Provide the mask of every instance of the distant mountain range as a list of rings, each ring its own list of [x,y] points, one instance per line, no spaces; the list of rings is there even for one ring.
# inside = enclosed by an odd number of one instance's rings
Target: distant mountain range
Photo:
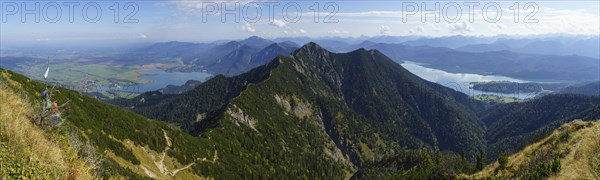
[[[253,68],[264,64],[278,55],[287,55],[300,46],[292,42],[284,42],[276,43],[272,41],[255,36],[246,39],[238,41],[231,41],[224,44],[210,43],[167,42],[154,44],[148,47],[137,50],[136,53],[140,53],[158,58],[163,57],[181,58],[182,63],[186,65],[178,67],[172,70],[185,71],[199,71],[204,70],[214,74],[223,74],[228,76],[235,75],[245,72]]]
[[[596,81],[598,82],[587,83],[569,86],[570,87],[566,87],[560,90],[560,93],[582,94],[585,95],[593,95],[600,96],[600,81]]]
[[[223,74],[229,76],[240,74],[267,62],[278,55],[287,55],[298,47],[297,43],[312,40],[335,52],[345,52],[360,48],[377,49],[398,62],[406,60],[422,63],[429,67],[456,73],[474,73],[486,75],[501,75],[528,80],[545,81],[582,81],[599,80],[598,73],[600,66],[600,61],[598,57],[598,37],[548,38],[527,39],[457,36],[432,38],[413,36],[388,36],[349,38],[323,38],[319,39],[305,38],[278,38],[273,41],[254,36],[240,41],[232,41],[222,44],[215,43],[201,44],[178,42],[159,43],[141,50],[149,54],[176,57],[181,57],[185,65],[174,69],[181,71],[194,71],[205,70],[215,74]]]
[[[523,40],[501,39],[489,44],[471,44],[456,48],[456,50],[471,52],[479,52],[502,51],[509,51],[532,54],[557,55],[561,55],[565,56],[576,55],[589,57],[598,59],[600,56],[600,37],[592,37],[592,38],[572,40],[550,39],[527,39]]]
[[[423,63],[428,67],[455,73],[463,73],[467,72],[486,75],[500,75],[528,80],[555,81],[583,81],[598,80],[600,71],[600,60],[592,58],[572,55],[566,56],[529,54],[512,52],[513,51],[495,51],[475,53],[459,51],[447,48],[440,47],[418,46],[409,46],[402,44],[367,43],[365,48],[380,50],[382,52],[398,62],[405,60]]]
[[[283,42],[281,43],[273,43],[268,46],[257,52],[253,52],[249,47],[243,46],[234,50],[228,54],[224,56],[217,59],[217,61],[211,64],[207,65],[206,69],[214,73],[219,74],[223,74],[229,76],[233,75],[237,75],[259,66],[268,63],[272,59],[280,55],[287,55],[297,49],[298,45],[288,42]]]
[[[468,36],[456,35],[458,36],[434,37],[412,36],[397,36],[381,35],[383,36],[365,37],[352,37],[344,38],[334,37],[312,38],[306,37],[284,38],[277,38],[272,40],[276,42],[291,41],[301,45],[310,42],[315,42],[330,50],[338,52],[344,52],[351,51],[357,48],[357,45],[366,42],[390,44],[402,44],[408,46],[418,46],[441,47],[453,49],[460,51],[471,52],[510,51],[521,53],[547,55],[563,55],[567,56],[574,55],[584,56],[594,58],[600,58],[600,37],[596,36],[581,36],[559,35],[519,36],[509,36],[503,35],[486,37]]]

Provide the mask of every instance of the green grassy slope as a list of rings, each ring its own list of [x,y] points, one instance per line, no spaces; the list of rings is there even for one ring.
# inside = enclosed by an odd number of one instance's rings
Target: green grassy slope
[[[281,116],[281,121],[276,121],[278,126],[260,133],[242,126],[235,125],[233,121],[223,121],[209,132],[203,132],[200,137],[193,137],[186,133],[170,128],[166,123],[148,119],[129,111],[86,96],[71,90],[56,88],[52,98],[60,103],[68,102],[72,110],[64,113],[68,124],[75,128],[97,146],[99,152],[103,152],[107,156],[105,177],[118,175],[129,176],[135,174],[148,177],[170,177],[158,173],[160,169],[152,164],[158,160],[149,155],[166,153],[169,163],[167,169],[184,168],[185,165],[191,165],[185,170],[189,176],[213,177],[222,179],[243,178],[261,178],[265,177],[278,178],[304,177],[309,178],[339,178],[348,176],[354,171],[352,165],[342,156],[324,132],[321,124],[302,121],[297,118]],[[2,77],[13,90],[26,94],[30,98],[32,104],[39,103],[40,95],[37,94],[44,89],[43,85],[24,76],[1,69]],[[286,134],[275,134],[275,130]],[[146,173],[147,168],[151,173]]]
[[[508,157],[505,163],[501,165],[499,162],[492,163],[482,171],[470,176],[465,176],[466,178],[519,179],[596,179],[600,178],[600,142],[597,137],[600,132],[600,121],[588,122],[577,120],[561,126],[557,129],[550,133],[550,135],[526,147],[514,154]]]
[[[164,123],[159,121],[148,119],[129,111],[123,109],[86,96],[71,90],[60,88],[55,88],[52,100],[56,100],[60,104],[67,102],[71,110],[67,112],[63,112],[63,116],[66,120],[65,125],[73,127],[97,147],[98,152],[106,154],[108,151],[115,155],[114,157],[109,156],[105,162],[106,170],[103,175],[107,176],[124,175],[129,176],[134,174],[127,168],[119,167],[114,160],[115,158],[124,160],[132,165],[139,166],[140,162],[139,156],[132,151],[132,147],[138,146],[147,148],[152,151],[161,152],[168,146],[163,131],[172,139],[176,138],[171,148],[168,152],[169,155],[175,157],[178,162],[187,164],[196,161],[196,159],[209,156],[210,158],[214,152],[214,148],[210,143],[204,142],[185,133],[179,131],[173,130]],[[44,85],[19,74],[0,69],[1,78],[9,87],[15,91],[23,94],[29,98],[32,105],[39,103],[41,98],[40,93],[44,88]],[[131,141],[134,145],[126,145],[123,141]],[[139,172],[138,176],[145,176],[147,175]],[[142,165],[151,166],[147,164],[140,164]]]
[[[95,176],[93,171],[90,171],[98,166],[93,162],[97,156],[93,153],[80,153],[93,148],[80,143],[81,139],[67,132],[66,128],[58,128],[51,131],[45,131],[41,128],[29,120],[34,116],[34,110],[27,100],[14,91],[7,87],[6,83],[0,79],[0,178],[5,179],[91,179]],[[89,159],[93,161],[84,160]]]

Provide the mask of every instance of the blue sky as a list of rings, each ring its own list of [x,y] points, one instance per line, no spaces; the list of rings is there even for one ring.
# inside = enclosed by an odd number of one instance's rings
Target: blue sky
[[[0,36],[3,45],[14,43],[76,43],[80,42],[93,43],[107,43],[177,41],[204,42],[226,39],[239,39],[254,35],[268,38],[301,36],[316,37],[334,36],[347,37],[389,35],[401,36],[406,35],[433,36],[468,35],[479,36],[489,36],[501,34],[516,35],[524,35],[558,33],[596,35],[600,34],[600,1],[540,1],[528,4],[524,1],[499,1],[479,2],[472,12],[463,2],[452,3],[445,1],[274,1],[130,1],[4,1],[0,3],[1,28]],[[230,10],[234,6],[238,2],[240,11],[239,23],[234,21],[234,15],[226,15],[227,21],[222,23],[222,12],[209,13],[208,8],[227,6]],[[69,19],[69,8],[64,3],[78,4],[73,9],[73,23]],[[269,18],[269,8],[266,4],[276,4],[273,18]],[[254,21],[257,7],[262,10],[260,20]],[[424,23],[421,18],[424,8],[430,10]],[[515,22],[515,9],[517,3],[519,8],[518,22]],[[137,7],[137,12],[133,13],[129,23],[123,21]],[[496,7],[502,9],[500,19],[496,19]],[[441,13],[440,20],[436,22],[432,13]],[[96,9],[102,9],[102,15],[95,19]],[[317,23],[314,17],[317,6],[319,16]],[[336,13],[326,21],[325,17],[332,12]],[[35,15],[39,15],[40,22],[35,22]],[[31,14],[23,14],[25,7]],[[527,16],[535,12],[533,16],[524,21]],[[203,11],[206,16],[206,22],[203,22]],[[474,15],[472,21],[468,18],[470,14]],[[301,9],[303,13],[297,13],[296,9]],[[457,10],[462,10],[459,18]],[[53,18],[59,13],[61,18]],[[57,13],[58,5],[62,12]],[[114,22],[117,13],[118,22]],[[297,14],[301,14],[300,18],[295,18]],[[114,11],[117,6],[120,12]],[[439,9],[434,7],[439,3]],[[84,14],[88,15],[87,22]],[[40,7],[35,8],[37,2]],[[487,7],[486,14],[483,7]]]

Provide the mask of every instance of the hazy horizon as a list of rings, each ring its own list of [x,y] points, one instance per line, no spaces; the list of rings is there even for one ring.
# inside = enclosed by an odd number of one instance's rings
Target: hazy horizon
[[[106,43],[131,44],[172,41],[195,42],[207,42],[240,39],[252,36],[258,36],[269,39],[285,37],[337,37],[412,36],[439,37],[460,35],[469,36],[522,36],[556,34],[581,35],[598,35],[600,31],[600,1],[571,1],[567,4],[555,1],[509,2],[511,1],[466,2],[407,1],[403,2],[385,1],[327,1],[236,1],[174,0],[172,1],[112,1],[62,2],[10,1],[2,2],[2,23],[0,37],[4,46],[30,44],[73,44]]]

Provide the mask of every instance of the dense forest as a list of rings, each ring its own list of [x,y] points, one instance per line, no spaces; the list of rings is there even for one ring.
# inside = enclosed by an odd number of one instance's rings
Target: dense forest
[[[594,119],[593,115],[598,103],[596,98],[573,95],[554,95],[529,102],[494,105],[475,100],[463,94],[437,84],[428,82],[412,74],[376,50],[369,51],[362,49],[347,53],[332,53],[312,43],[304,46],[288,57],[280,56],[270,63],[239,76],[229,77],[218,76],[200,85],[196,89],[181,95],[164,95],[158,92],[146,93],[130,101],[121,101],[122,105],[149,117],[177,123],[183,129],[194,135],[201,135],[215,128],[222,128],[227,121],[233,121],[231,115],[232,109],[237,109],[245,115],[242,119],[253,119],[258,122],[252,127],[261,132],[262,120],[275,118],[283,111],[285,116],[295,113],[317,115],[317,122],[321,122],[325,131],[346,158],[360,169],[364,167],[377,168],[380,161],[403,161],[409,157],[399,156],[400,152],[416,154],[421,151],[439,152],[446,159],[464,159],[464,166],[448,171],[440,165],[437,171],[452,175],[468,172],[495,160],[502,153],[511,153],[546,135],[559,125],[577,118]],[[517,121],[541,124],[516,132],[510,125]],[[566,103],[574,105],[569,107],[555,105]],[[544,113],[552,106],[554,113]],[[539,112],[545,116],[538,116],[529,112]],[[283,109],[270,107],[283,105]],[[265,125],[277,129],[279,126]],[[498,138],[495,134],[506,135]],[[507,112],[514,112],[509,117]]]
[[[295,109],[295,101],[308,101],[312,108],[319,109],[320,118],[327,133],[349,160],[360,167],[376,162],[392,159],[402,151],[413,151],[423,148],[440,151],[450,157],[461,156],[474,167],[478,158],[482,158],[483,163],[492,162],[502,153],[512,153],[546,135],[562,124],[578,118],[589,120],[595,120],[594,112],[598,105],[597,98],[574,95],[553,95],[527,102],[493,105],[481,102],[440,85],[428,82],[417,77],[375,50],[367,51],[363,49],[343,54],[329,52],[315,44],[307,44],[287,58],[279,57],[270,64],[233,78],[219,77],[202,84],[195,90],[179,96],[172,96],[148,93],[133,100],[129,106],[139,113],[155,118],[185,124],[184,128],[193,134],[201,134],[222,122],[223,115],[231,104],[233,99],[251,96],[248,87],[262,89],[256,96],[285,94],[290,101],[289,109]],[[211,93],[203,93],[224,82],[239,82],[229,90],[223,92],[234,92],[236,97],[218,99],[218,105],[211,108],[177,108],[169,109],[169,107],[183,107],[187,104],[204,104],[193,102],[211,99]],[[282,110],[264,108],[253,110],[243,109],[246,114],[253,114],[255,119],[270,118],[263,115]],[[253,106],[270,107],[264,105],[270,99],[251,100]],[[179,99],[166,101],[158,100],[161,104],[147,103],[152,96],[158,99]],[[524,129],[509,126],[519,126],[513,122],[533,124]],[[174,118],[162,118],[151,114],[167,115]],[[253,81],[248,77],[257,77],[256,74],[263,74]],[[282,76],[273,73],[285,70]],[[571,104],[567,108],[556,104]],[[269,88],[262,88],[269,84],[276,84]],[[178,117],[173,114],[182,114],[186,117]],[[143,96],[147,102],[139,102]],[[504,135],[498,138],[496,134]],[[482,157],[482,151],[486,156]]]
[[[194,90],[180,96],[162,95],[156,92],[147,93],[131,101],[126,107],[134,106],[133,110],[150,117],[183,124],[183,129],[196,134],[202,133],[215,116],[225,111],[218,108],[229,102],[233,96],[226,96],[230,91],[234,96],[242,91],[243,97],[248,96],[248,87],[261,87],[274,84],[272,88],[263,89],[259,94],[278,95],[288,98],[307,100],[318,110],[327,132],[344,152],[349,153],[351,160],[359,164],[362,159],[382,158],[404,148],[414,149],[426,146],[470,154],[475,154],[472,150],[484,145],[482,124],[478,123],[475,113],[483,108],[484,104],[448,88],[423,80],[412,74],[377,51],[369,51],[362,49],[345,54],[338,54],[329,52],[315,44],[309,44],[297,51],[289,58],[281,57],[270,64],[233,78],[217,77],[204,83]],[[261,109],[256,113],[259,116],[281,110]],[[212,104],[201,101],[214,100],[215,104],[212,108],[204,108],[196,105]],[[225,89],[223,84],[235,84]],[[265,104],[264,100],[253,104],[258,105]],[[272,73],[286,71],[280,75]],[[189,127],[202,127],[198,130]]]
[[[567,87],[564,88],[559,91],[562,93],[569,93],[578,94],[591,95],[595,95],[600,96],[600,81],[596,81],[598,82],[594,82],[581,85],[575,85]]]
[[[566,94],[558,94],[554,95],[548,95],[541,98],[525,102],[504,104],[480,113],[481,121],[486,124],[487,128],[486,137],[489,148],[489,157],[493,160],[498,155],[502,153],[511,153],[519,150],[526,145],[536,141],[544,137],[553,130],[557,128],[561,125],[577,119],[590,120],[595,120],[600,119],[600,97],[596,96],[592,97],[582,95]]]

